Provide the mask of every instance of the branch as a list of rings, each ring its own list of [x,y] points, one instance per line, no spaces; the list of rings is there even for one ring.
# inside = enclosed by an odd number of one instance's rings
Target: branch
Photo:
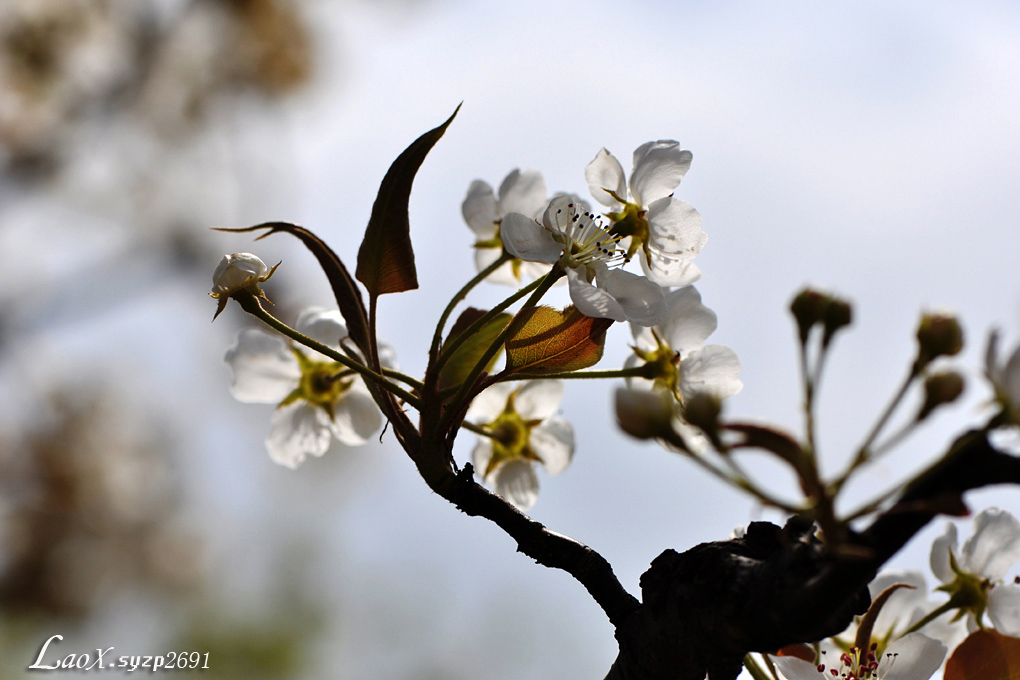
[[[607,560],[594,550],[568,537],[548,530],[545,526],[521,512],[500,497],[490,492],[475,481],[473,466],[469,463],[457,474],[443,461],[452,460],[447,451],[440,452],[428,451],[430,441],[424,440],[421,448],[410,454],[424,480],[437,493],[467,515],[483,517],[493,522],[517,542],[519,551],[544,566],[564,570],[583,585],[606,614],[614,626],[620,626],[639,606],[638,601],[623,588]]]
[[[734,680],[740,672],[741,660],[748,651],[771,652],[789,644],[819,640],[842,632],[856,614],[863,612],[871,601],[866,587],[882,566],[937,514],[965,514],[962,493],[993,484],[1020,484],[1020,459],[993,449],[984,431],[973,430],[958,438],[943,458],[905,488],[898,502],[860,533],[849,532],[847,543],[829,547],[816,538],[812,524],[794,517],[782,529],[769,523],[752,523],[743,538],[700,545],[682,554],[667,549],[641,578],[643,602],[616,632],[621,652],[605,680],[702,680],[707,672],[710,680]]]

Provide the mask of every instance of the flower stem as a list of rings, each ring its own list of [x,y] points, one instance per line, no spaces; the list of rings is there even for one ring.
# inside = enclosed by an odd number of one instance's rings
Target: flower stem
[[[456,338],[452,338],[442,349],[442,351],[431,370],[438,372],[442,368],[457,349],[488,322],[520,299],[540,286],[545,278],[537,279],[515,293],[491,309],[461,332]]]
[[[475,287],[505,263],[514,259],[505,249],[498,259],[480,272],[459,290],[452,298],[443,312],[437,324],[434,334],[430,351],[430,355],[434,356],[438,353],[442,338],[442,334],[446,323],[457,304],[466,298],[467,294]]]
[[[503,345],[509,328],[509,323],[495,339],[475,365],[461,386],[451,403],[449,409],[440,422],[439,432],[445,431],[454,415],[461,411],[460,407],[491,360]],[[525,293],[528,288],[534,288],[532,294],[524,304],[521,309],[533,308],[559,278],[564,275],[563,269],[555,264],[551,271],[545,276],[502,303],[503,309]],[[454,343],[462,342],[469,334],[470,326]],[[503,310],[496,307],[489,314],[497,313]],[[443,356],[450,356],[444,350]],[[472,326],[479,324],[481,319]]]
[[[581,371],[538,374],[516,373],[502,374],[494,377],[494,382],[501,382],[513,380],[548,380],[557,379],[561,380],[578,379],[607,379],[637,377],[648,378],[647,372],[644,366],[630,368],[593,371]]]
[[[370,381],[399,398],[416,409],[421,410],[421,404],[418,398],[395,385],[385,377],[334,349],[320,343],[288,326],[267,312],[256,297],[252,295],[235,295],[234,298],[244,310],[270,327],[298,343],[324,355],[358,373],[366,380]]]

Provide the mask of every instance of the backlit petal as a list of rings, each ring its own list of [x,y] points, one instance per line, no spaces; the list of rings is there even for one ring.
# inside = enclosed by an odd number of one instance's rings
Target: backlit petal
[[[321,456],[328,450],[331,436],[327,414],[323,410],[304,401],[299,401],[288,406],[275,410],[272,417],[270,433],[265,442],[271,459],[276,463],[293,469],[302,463],[307,455]]]
[[[476,180],[471,183],[466,197],[462,204],[462,214],[465,221],[468,225],[477,235],[482,240],[490,238],[495,234],[500,217],[494,193],[491,186],[487,182]]]
[[[563,382],[556,380],[535,380],[526,382],[520,388],[515,398],[515,409],[520,416],[526,420],[539,420],[547,418],[555,413],[559,408],[563,398]]]
[[[558,475],[568,467],[572,459],[575,445],[574,432],[570,423],[565,419],[557,416],[553,416],[530,431],[530,442],[535,452],[539,456],[547,473],[551,475]]]
[[[625,173],[619,161],[603,147],[585,169],[585,178],[588,184],[591,194],[595,200],[613,210],[619,210],[623,205],[605,190],[607,189],[614,192],[621,198],[626,199],[627,190]]]
[[[547,204],[547,195],[545,183],[540,173],[535,170],[528,170],[522,171],[515,169],[504,180],[499,189],[499,209],[502,216],[513,212],[522,214],[528,217],[535,218],[539,216]]]
[[[630,189],[636,203],[644,207],[659,199],[671,195],[690,167],[692,160],[692,152],[680,149],[679,142],[671,140],[661,140],[644,144],[634,151],[634,167],[630,182]]]
[[[525,261],[553,263],[558,261],[562,253],[562,246],[556,242],[545,228],[533,219],[519,213],[509,213],[503,219],[500,229],[501,236],[505,249],[516,257]]]
[[[523,460],[512,460],[500,466],[494,473],[495,492],[520,510],[529,510],[537,500],[538,490],[538,479],[531,463]]]
[[[281,339],[256,329],[246,329],[239,333],[235,342],[226,352],[225,359],[235,377],[230,391],[237,400],[248,403],[279,403],[297,386],[301,376],[301,371],[290,347]]]

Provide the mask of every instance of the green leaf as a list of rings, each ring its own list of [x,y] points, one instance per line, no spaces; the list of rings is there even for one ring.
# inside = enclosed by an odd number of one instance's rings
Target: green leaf
[[[978,630],[966,638],[951,655],[946,665],[944,676],[945,680],[1020,680],[1020,639],[1006,636],[991,630]]]
[[[456,349],[440,371],[438,378],[438,387],[440,391],[462,384],[473,368],[511,320],[511,314],[503,313],[492,318],[474,333]],[[449,332],[448,340],[453,340],[484,315],[486,311],[468,307],[460,316]],[[498,353],[490,361],[487,370],[491,371],[492,366],[498,358]]]
[[[371,296],[416,289],[418,285],[413,251],[409,233],[408,205],[413,181],[418,170],[428,153],[443,134],[460,109],[459,105],[453,114],[441,125],[420,136],[393,162],[383,180],[376,198],[366,232],[358,253],[356,276],[366,287]]]
[[[542,374],[573,371],[589,367],[597,363],[602,357],[606,331],[614,322],[610,319],[587,317],[572,306],[560,311],[544,305],[522,310],[511,323],[505,342],[507,354],[507,372]]]
[[[299,238],[316,257],[330,283],[340,311],[345,321],[351,338],[365,356],[369,356],[369,336],[366,311],[359,288],[340,259],[321,239],[305,228],[285,222],[268,222],[245,228],[216,228],[217,231],[242,233],[266,229],[267,231],[255,240],[259,240],[277,232],[284,232]]]

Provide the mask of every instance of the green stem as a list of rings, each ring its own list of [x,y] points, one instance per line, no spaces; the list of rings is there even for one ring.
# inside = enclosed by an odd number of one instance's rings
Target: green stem
[[[438,352],[442,339],[442,334],[446,323],[458,303],[463,301],[471,290],[505,263],[513,259],[513,256],[504,250],[498,259],[476,275],[455,294],[442,313],[435,330],[429,355],[434,355]]]
[[[449,409],[440,422],[439,432],[444,432],[449,427],[451,419],[461,410],[460,406],[474,386],[480,375],[486,368],[490,361],[503,346],[510,324],[508,324],[493,341],[465,379],[451,403]],[[564,275],[564,271],[558,265],[554,265],[552,269],[547,275],[533,283],[534,290],[528,300],[522,305],[522,310],[534,307],[538,302],[559,278]],[[465,331],[457,340],[461,341],[469,334]],[[506,306],[512,305],[512,300],[508,299]],[[522,289],[518,294],[524,293],[527,289]]]
[[[514,380],[544,380],[559,379],[563,380],[576,379],[607,379],[637,377],[648,378],[645,366],[635,367],[634,368],[593,371],[581,371],[539,374],[517,373],[502,373],[494,378],[494,382],[502,382]]]
[[[918,621],[900,636],[901,637],[919,630],[926,625],[943,614],[956,608],[956,604],[950,600],[945,603],[928,614]]]
[[[399,398],[416,409],[421,411],[421,404],[418,398],[395,385],[385,377],[334,349],[318,342],[304,335],[275,318],[263,308],[257,298],[252,295],[236,295],[234,298],[244,310],[270,327],[298,343],[324,355],[358,373],[366,380],[370,381]]]
[[[520,299],[540,286],[546,278],[540,278],[530,283],[487,312],[461,332],[457,337],[452,339],[445,345],[432,370],[438,373],[457,349],[490,321]]]
[[[907,391],[919,373],[918,366],[915,362],[898,390],[858,449],[853,460],[832,486],[835,494],[840,490],[854,472],[871,458],[871,448],[875,440],[881,432],[904,397]]]

